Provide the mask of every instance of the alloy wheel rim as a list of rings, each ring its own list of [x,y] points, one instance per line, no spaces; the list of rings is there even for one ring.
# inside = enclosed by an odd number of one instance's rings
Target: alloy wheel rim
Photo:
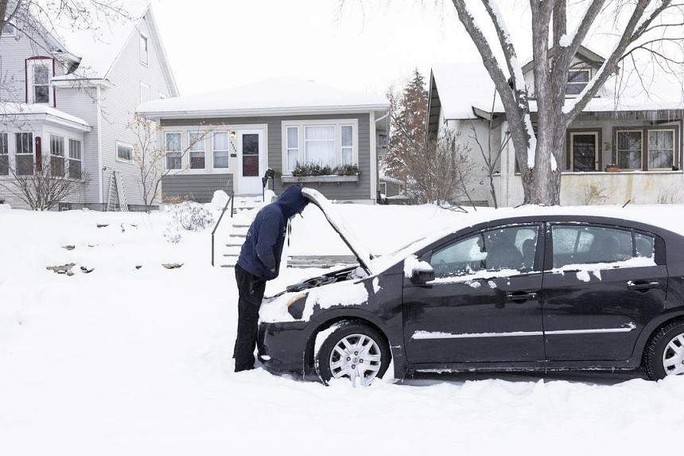
[[[341,339],[334,347],[330,355],[329,364],[330,370],[333,378],[339,378],[348,377],[354,385],[369,385],[377,376],[380,370],[382,360],[382,356],[380,348],[377,342],[372,338],[363,334],[352,334]]]
[[[684,332],[674,337],[667,345],[663,354],[663,365],[666,375],[679,375],[684,374]]]

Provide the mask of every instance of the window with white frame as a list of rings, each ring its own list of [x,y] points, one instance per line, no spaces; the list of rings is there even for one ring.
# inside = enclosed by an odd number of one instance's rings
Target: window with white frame
[[[566,95],[576,95],[582,92],[589,82],[591,78],[591,70],[587,68],[583,69],[573,69],[569,70],[568,76],[568,80],[566,88]]]
[[[648,169],[670,169],[674,166],[675,148],[675,130],[670,129],[664,130],[648,130]]]
[[[178,170],[182,168],[182,136],[180,132],[165,132],[165,143],[166,165],[167,169],[172,170]]]
[[[9,175],[9,156],[8,137],[8,133],[0,133],[0,175]]]
[[[283,159],[285,163],[284,169],[290,174],[298,164],[315,164],[335,168],[340,166],[358,164],[357,123],[346,120],[332,120],[317,122],[283,122],[284,133]]]
[[[298,161],[299,153],[299,127],[287,127],[286,140],[286,160],[287,166],[286,168],[288,172],[292,172],[296,167]]]
[[[64,158],[64,137],[50,134],[50,172],[52,176],[57,176],[62,177],[65,175]]]
[[[205,149],[204,132],[188,132],[189,160],[191,169],[204,169],[206,164],[205,157]]]
[[[52,73],[52,59],[37,59],[32,61],[31,67],[32,85],[32,103],[50,103],[50,80]]]
[[[146,36],[141,34],[140,37],[140,61],[143,65],[147,66],[149,62],[149,50],[148,45],[149,47],[148,39]]]
[[[229,168],[230,146],[230,138],[228,132],[215,132],[213,135],[213,168]]]
[[[82,175],[82,144],[80,140],[69,139],[68,173],[69,177],[73,179],[81,179]]]
[[[117,152],[117,159],[125,161],[132,161],[133,157],[133,147],[129,144],[117,142],[116,144]]]
[[[16,171],[17,175],[32,175],[34,172],[33,139],[33,133],[15,133],[15,147]]]
[[[680,152],[678,142],[679,130],[675,128],[660,127],[635,128],[617,129],[615,133],[617,163],[620,169],[631,170],[671,170],[678,166]]]

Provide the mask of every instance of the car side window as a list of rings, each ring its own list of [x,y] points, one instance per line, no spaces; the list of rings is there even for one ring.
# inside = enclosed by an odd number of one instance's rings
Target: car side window
[[[573,264],[584,264],[611,263],[625,261],[635,257],[641,257],[654,258],[654,238],[650,235],[639,233],[633,233],[629,230],[598,226],[578,225],[554,225],[552,229],[553,267],[558,268]]]
[[[522,272],[529,271],[533,269],[538,236],[538,226],[514,226],[484,231],[472,236],[458,240],[435,250],[431,256],[430,263],[434,270],[436,277],[449,277],[467,275],[482,271],[518,270]]]

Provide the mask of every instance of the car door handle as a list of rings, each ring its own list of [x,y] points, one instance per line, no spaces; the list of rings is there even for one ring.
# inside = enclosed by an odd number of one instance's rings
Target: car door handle
[[[513,302],[520,303],[537,298],[537,292],[515,291],[517,292],[508,292],[506,295],[507,300]]]
[[[631,281],[631,280],[627,282],[627,289],[635,291],[645,291],[656,288],[660,288],[661,284],[659,281]]]

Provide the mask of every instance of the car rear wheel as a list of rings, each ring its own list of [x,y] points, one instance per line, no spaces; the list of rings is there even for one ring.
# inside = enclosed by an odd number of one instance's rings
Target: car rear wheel
[[[649,377],[654,380],[665,378],[667,376],[684,374],[684,321],[678,321],[665,326],[658,331],[651,339],[646,349],[645,361],[644,364]]]
[[[352,321],[339,324],[328,334],[317,353],[315,361],[317,374],[325,384],[332,378],[349,378],[354,385],[368,386],[377,378],[381,378],[388,368],[391,356],[388,344],[383,335],[371,327]]]

